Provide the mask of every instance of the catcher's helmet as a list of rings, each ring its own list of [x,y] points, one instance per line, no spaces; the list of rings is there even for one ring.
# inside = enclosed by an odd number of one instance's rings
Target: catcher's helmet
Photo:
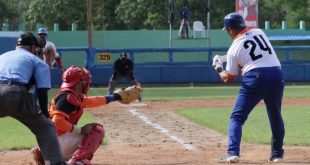
[[[18,37],[16,45],[19,46],[30,46],[35,45],[37,48],[39,45],[39,43],[37,39],[32,33],[28,32],[23,34],[22,34]]]
[[[82,81],[85,83],[83,86],[85,88],[83,92],[84,93],[86,94],[88,91],[90,87],[91,80],[91,76],[89,71],[85,68],[81,68],[73,65],[67,69],[63,74],[62,76],[63,82],[61,86],[61,88],[70,88],[74,87],[77,83],[77,82]]]
[[[222,30],[227,30],[225,29],[230,28],[240,30],[244,29],[246,27],[244,19],[239,13],[234,12],[229,14],[224,17],[224,26]]]
[[[42,34],[47,35],[48,34],[48,30],[45,28],[39,28],[38,30],[38,34]]]

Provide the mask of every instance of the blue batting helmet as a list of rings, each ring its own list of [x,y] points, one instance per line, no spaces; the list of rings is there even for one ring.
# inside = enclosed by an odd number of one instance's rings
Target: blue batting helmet
[[[225,29],[230,28],[240,30],[244,29],[246,27],[244,19],[239,13],[234,12],[229,14],[224,17],[224,26],[222,30],[227,30]]]
[[[48,30],[45,28],[39,28],[38,30],[38,34],[43,34],[47,35],[48,34]]]

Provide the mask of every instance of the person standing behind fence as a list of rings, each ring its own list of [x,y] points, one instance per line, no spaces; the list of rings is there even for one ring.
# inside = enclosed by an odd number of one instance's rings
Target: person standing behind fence
[[[178,37],[183,39],[186,38],[188,39],[189,38],[189,34],[188,34],[190,27],[189,22],[189,18],[191,13],[190,9],[186,6],[183,6],[179,12],[179,15],[181,19],[181,23],[178,35]]]
[[[114,71],[109,81],[108,90],[108,95],[112,95],[115,89],[117,82],[122,78],[126,78],[128,81],[130,85],[139,85],[139,84],[134,75],[134,66],[133,62],[129,59],[126,52],[122,52],[120,55],[120,56],[114,63],[114,68],[113,66]],[[140,96],[139,101],[141,101],[141,97]]]
[[[61,154],[60,149],[59,142],[58,142],[54,125],[48,117],[48,90],[51,86],[49,66],[36,56],[35,56],[39,43],[36,37],[31,33],[24,33],[26,34],[21,34],[17,40],[17,44],[16,49],[0,55],[0,117],[4,117],[9,116],[19,121],[29,128],[36,137],[37,142],[42,150],[44,159],[46,164],[60,165],[65,163]],[[28,90],[34,83],[38,88],[37,93],[38,95],[40,108],[36,108],[32,95]]]
[[[213,60],[213,65],[221,78],[225,83],[233,81],[241,70],[242,76],[243,76],[240,90],[232,113],[230,117],[228,135],[228,155],[219,160],[222,162],[238,163],[240,156],[240,146],[242,134],[242,127],[253,109],[262,99],[265,103],[271,129],[272,136],[271,141],[271,152],[269,160],[271,162],[278,162],[282,161],[284,152],[283,147],[283,141],[285,133],[284,124],[281,113],[282,100],[285,83],[284,84],[283,74],[279,60],[276,53],[273,48],[265,33],[260,29],[255,28],[251,29],[246,27],[243,17],[237,13],[230,13],[224,17],[224,28],[233,40],[233,42],[228,51],[226,57],[216,55]],[[225,70],[222,69],[225,60],[227,63]]]
[[[56,50],[55,44],[52,42],[47,40],[48,32],[49,31],[45,28],[39,28],[38,31],[38,37],[40,44],[42,48],[42,51],[39,56],[50,66],[48,67],[53,67],[56,65],[58,66],[62,73],[63,71],[63,65],[60,57]]]

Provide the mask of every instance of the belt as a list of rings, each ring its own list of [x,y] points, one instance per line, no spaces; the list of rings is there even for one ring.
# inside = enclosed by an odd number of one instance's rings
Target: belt
[[[250,71],[259,71],[272,70],[276,69],[281,70],[281,67],[279,66],[276,66],[272,67],[264,67],[251,69]]]
[[[0,81],[0,84],[9,85],[16,85],[25,87],[27,90],[29,87],[29,85],[27,84],[23,84],[19,82],[16,82],[8,80],[9,81]]]

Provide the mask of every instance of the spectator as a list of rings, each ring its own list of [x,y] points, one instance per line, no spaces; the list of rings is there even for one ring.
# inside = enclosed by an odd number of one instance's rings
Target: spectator
[[[188,32],[190,28],[189,22],[189,18],[191,13],[190,9],[186,6],[183,6],[179,12],[179,15],[181,19],[181,23],[178,35],[178,37],[183,39],[184,38],[189,38]]]

